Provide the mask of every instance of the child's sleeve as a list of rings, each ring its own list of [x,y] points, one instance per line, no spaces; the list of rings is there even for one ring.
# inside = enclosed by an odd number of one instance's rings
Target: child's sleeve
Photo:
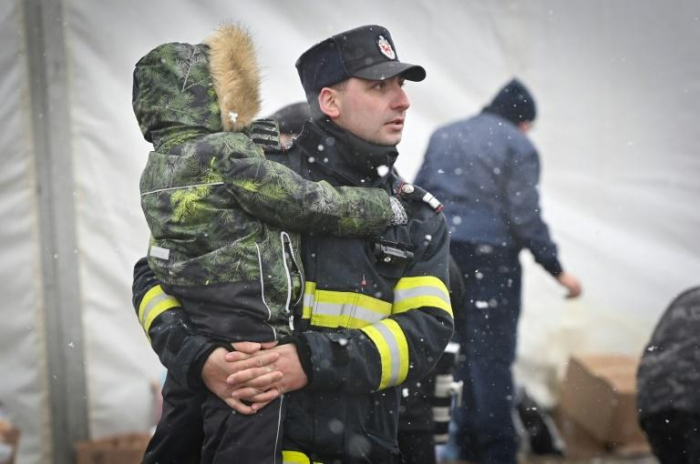
[[[218,159],[217,168],[223,177],[226,187],[244,211],[274,226],[283,227],[295,232],[321,232],[339,236],[352,237],[375,236],[391,225],[401,222],[402,206],[384,190],[372,188],[334,187],[325,181],[315,182],[304,179],[286,166],[265,159],[261,149],[244,134],[230,134],[237,137],[234,149],[228,151]]]

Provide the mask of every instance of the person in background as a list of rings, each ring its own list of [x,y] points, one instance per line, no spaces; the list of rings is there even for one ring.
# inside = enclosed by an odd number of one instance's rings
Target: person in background
[[[278,122],[280,135],[280,141],[283,149],[288,148],[296,137],[301,133],[304,123],[311,118],[309,106],[306,101],[301,101],[284,106],[268,117]]]
[[[451,437],[451,445],[457,450],[460,459],[475,463],[492,464],[516,464],[517,440],[512,417],[514,396],[511,366],[515,358],[517,326],[521,304],[521,278],[520,251],[526,247],[538,262],[564,287],[572,299],[582,292],[577,278],[563,269],[557,256],[557,249],[541,216],[538,190],[540,163],[537,150],[527,136],[536,116],[535,102],[527,88],[516,78],[501,89],[480,114],[440,127],[431,137],[416,183],[443,200],[451,234],[451,254],[455,259],[466,281],[466,329],[454,335],[462,345],[465,360],[458,368],[456,377],[465,383],[464,400],[454,419],[456,431]]]
[[[646,434],[653,452],[662,464],[696,464],[700,462],[700,286],[695,286],[683,292],[672,301],[658,322],[644,351],[637,375],[637,401],[640,426]]]

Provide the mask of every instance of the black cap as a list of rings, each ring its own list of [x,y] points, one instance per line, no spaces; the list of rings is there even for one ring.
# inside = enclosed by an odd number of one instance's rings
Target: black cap
[[[488,112],[494,113],[516,124],[527,121],[534,121],[536,117],[536,105],[533,97],[527,88],[519,80],[514,78],[499,91],[490,104],[484,110]]]
[[[280,132],[283,134],[299,134],[302,130],[304,123],[311,118],[309,104],[305,101],[290,104],[279,109],[273,114],[268,117],[277,121],[279,125]]]
[[[296,64],[302,84],[307,95],[318,92],[324,87],[330,86],[352,77],[370,80],[379,80],[388,79],[401,74],[405,79],[413,81],[422,81],[426,75],[424,67],[400,62],[390,33],[386,28],[376,25],[369,25],[356,28],[333,36],[315,45],[301,55]]]

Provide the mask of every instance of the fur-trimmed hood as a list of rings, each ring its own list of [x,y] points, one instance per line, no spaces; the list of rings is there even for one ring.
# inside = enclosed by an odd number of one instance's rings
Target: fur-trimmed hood
[[[134,70],[133,107],[144,137],[157,146],[174,137],[179,142],[203,132],[239,131],[249,125],[260,110],[260,99],[259,95],[260,75],[253,42],[249,34],[242,26],[229,24],[221,27],[202,44],[171,43],[160,45],[139,60]]]

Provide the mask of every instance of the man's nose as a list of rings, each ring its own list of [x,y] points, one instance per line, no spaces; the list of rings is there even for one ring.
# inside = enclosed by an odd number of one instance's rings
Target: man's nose
[[[392,108],[397,110],[404,111],[410,107],[410,103],[406,93],[402,87],[398,87],[395,97],[392,103]]]

